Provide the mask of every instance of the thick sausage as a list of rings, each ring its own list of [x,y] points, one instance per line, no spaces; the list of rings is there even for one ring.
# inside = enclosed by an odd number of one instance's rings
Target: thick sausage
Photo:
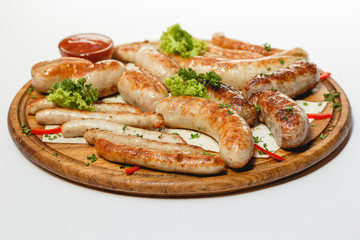
[[[219,104],[224,103],[231,106],[230,108],[234,109],[236,114],[238,114],[244,118],[249,125],[253,125],[257,117],[257,113],[255,108],[253,104],[249,102],[249,100],[244,97],[241,92],[238,91],[232,87],[221,82],[219,88],[215,89],[208,85],[206,87],[208,91],[209,98],[219,103]]]
[[[74,120],[70,120],[63,124],[61,130],[64,137],[79,137],[83,136],[87,129],[98,129],[113,132],[117,134],[128,135],[137,135],[147,139],[154,140],[160,142],[178,143],[182,144],[187,142],[178,135],[170,134],[169,133],[132,127],[126,125],[111,121],[99,119],[76,119]]]
[[[204,155],[196,155],[176,154],[168,153],[161,151],[152,150],[124,145],[117,145],[109,141],[100,138],[95,144],[95,148],[100,156],[109,161],[121,163],[138,165],[153,169],[169,172],[177,172],[204,175],[216,174],[225,170],[225,162],[218,156]]]
[[[259,106],[260,112],[260,120],[264,122],[270,129],[278,145],[283,148],[294,148],[300,146],[305,140],[309,131],[309,123],[307,115],[304,110],[297,105],[296,102],[284,94],[276,91],[267,90],[263,92],[259,92],[253,95],[250,100],[253,104]]]
[[[107,103],[100,101],[98,101],[93,104],[95,110],[93,111],[98,112],[126,112],[141,113],[141,111],[138,107],[123,103]],[[49,101],[44,97],[42,98],[38,98],[28,103],[26,107],[27,111],[27,113],[33,115],[38,111],[43,109],[47,109],[57,107],[62,107],[53,102]]]
[[[248,51],[260,54],[265,56],[269,56],[275,53],[277,53],[283,51],[283,50],[272,48],[269,51],[264,48],[264,46],[256,45],[248,43],[243,42],[238,40],[228,38],[222,33],[215,33],[212,38],[212,44],[224,48],[242,50]]]
[[[161,114],[153,112],[145,113],[116,112],[95,112],[83,111],[61,108],[52,108],[38,111],[35,116],[36,121],[40,124],[63,124],[68,121],[76,119],[87,119],[91,118],[109,120],[121,123],[126,125],[143,128],[152,129],[156,129],[164,127],[164,120]]]
[[[157,47],[159,43],[157,42],[152,42],[145,40],[147,41],[140,42],[136,42],[127,44],[123,44],[115,46],[114,52],[112,57],[115,59],[122,61],[129,62],[134,62],[135,60],[135,54],[139,51],[141,47],[146,46],[150,46]]]
[[[149,72],[159,80],[163,84],[165,84],[165,79],[177,73],[180,68],[176,61],[161,53],[155,49],[147,47],[143,47],[136,53],[135,58],[135,65],[143,68]]]
[[[318,69],[315,64],[309,63],[303,60],[302,60],[290,65],[289,65],[288,69],[281,69],[268,74],[263,73],[252,78],[245,84],[242,90],[243,94],[248,98],[250,98],[252,94],[263,91],[271,89],[275,89],[283,93],[291,98],[293,98],[304,93],[313,88],[319,83],[319,79],[320,73]]]
[[[160,142],[156,140],[152,140],[144,138],[140,135],[136,136],[130,135],[122,135],[107,131],[95,129],[90,129],[85,132],[84,137],[89,144],[94,145],[96,141],[100,139],[104,139],[109,141],[115,144],[122,145],[126,145],[136,147],[149,149],[154,150],[162,151],[175,154],[203,155],[204,155],[205,151],[200,147],[183,143],[176,143]],[[158,135],[162,137],[161,133]]]
[[[241,89],[250,78],[260,73],[264,73],[270,70],[267,69],[275,70],[285,68],[289,65],[297,61],[300,57],[290,56],[273,56],[260,58],[256,59],[252,59],[224,60],[216,58],[209,58],[196,56],[187,60],[185,64],[184,64],[187,68],[191,68],[197,72],[205,72],[214,71],[221,76],[223,83],[230,85],[236,89]]]
[[[149,111],[155,111],[155,106],[157,102],[169,95],[167,90],[163,84],[158,81],[155,77],[145,70],[141,68],[136,67],[131,69],[126,72],[119,78],[118,83],[118,91],[125,101],[133,105],[138,106],[142,110],[146,112]]]
[[[230,110],[220,107],[219,104],[212,100],[202,98],[186,96],[181,96],[179,97],[169,97],[162,100],[156,105],[156,111],[160,113],[164,116],[166,126],[177,128],[193,129],[204,133],[214,138],[219,143],[220,155],[229,167],[238,168],[243,167],[250,159],[252,155],[253,145],[253,137],[249,126],[244,119]]]
[[[55,60],[42,62],[34,65],[31,72],[32,74],[32,83],[36,91],[44,93],[47,93],[51,86],[56,82],[60,82],[64,79],[69,78],[73,80],[76,80],[80,78],[86,78],[86,84],[91,84],[98,89],[99,97],[102,97],[117,93],[117,79],[127,70],[122,63],[116,60],[105,60],[92,64],[90,61],[79,58],[61,58]]]
[[[34,65],[31,70],[32,84],[35,90],[41,93],[47,93],[51,86],[56,82],[60,82],[64,79],[71,78],[77,71],[81,71],[87,68],[93,64],[92,62],[85,59],[80,58],[66,57],[55,59],[55,60],[41,62]]]
[[[71,79],[87,78],[86,84],[92,84],[92,86],[98,89],[99,97],[103,97],[111,95],[117,93],[117,82],[120,77],[126,70],[125,66],[120,61],[114,60],[103,60],[96,63],[81,71],[75,72]]]

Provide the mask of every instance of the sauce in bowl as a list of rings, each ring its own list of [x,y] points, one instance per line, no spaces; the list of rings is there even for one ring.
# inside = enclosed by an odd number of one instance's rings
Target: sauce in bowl
[[[82,34],[78,34],[70,36],[62,40],[59,44],[59,48],[61,56],[66,57],[78,57],[87,59],[93,62],[95,62],[111,58],[114,49],[113,45],[113,41],[109,37],[99,34],[87,33]]]

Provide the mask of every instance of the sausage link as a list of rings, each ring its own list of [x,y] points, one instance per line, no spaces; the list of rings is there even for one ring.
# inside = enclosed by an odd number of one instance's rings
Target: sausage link
[[[185,96],[181,96],[179,97],[169,97],[162,100],[156,105],[156,111],[160,113],[164,116],[166,126],[177,128],[183,128],[196,130],[204,133],[214,138],[219,143],[220,155],[229,167],[238,168],[243,167],[250,159],[252,155],[253,145],[253,137],[249,126],[243,118],[228,109],[222,108],[214,101],[202,98]]]
[[[155,106],[157,102],[169,95],[167,90],[163,84],[158,81],[155,77],[145,70],[141,68],[136,67],[126,72],[119,78],[118,83],[118,91],[125,101],[133,105],[138,106],[142,110],[146,112],[149,111],[155,111]]]
[[[296,102],[284,94],[276,91],[267,90],[263,92],[259,92],[253,95],[250,100],[253,104],[259,106],[260,110],[260,120],[266,124],[272,132],[277,144],[282,148],[294,148],[300,146],[305,140],[309,131],[309,121],[306,112],[296,104]]]
[[[119,135],[136,135],[141,136],[146,139],[155,140],[159,142],[178,143],[182,144],[187,142],[183,138],[177,135],[157,131],[138,128],[133,127],[111,121],[99,119],[77,119],[71,120],[63,124],[61,130],[64,137],[82,137],[88,129],[98,129],[108,131],[110,131]]]
[[[279,91],[292,98],[302,94],[315,87],[319,82],[320,71],[318,69],[315,64],[309,63],[303,60],[302,60],[290,65],[289,65],[288,69],[282,69],[275,71],[270,74],[261,74],[254,77],[249,80],[244,86],[242,90],[243,94],[249,99],[255,92],[260,92],[271,89],[276,89]]]
[[[74,110],[70,109],[58,108],[51,108],[38,111],[35,116],[36,121],[40,124],[63,124],[68,121],[76,119],[87,119],[91,118],[109,120],[121,123],[126,125],[143,128],[152,129],[156,129],[164,127],[164,120],[161,114],[153,112],[145,113],[114,112],[94,112]]]
[[[99,155],[109,161],[126,164],[131,164],[138,165],[149,168],[169,172],[176,172],[203,175],[217,174],[225,170],[225,162],[218,156],[202,155],[196,155],[176,154],[168,153],[161,151],[152,150],[124,145],[117,145],[109,141],[102,139],[100,139],[95,142],[95,147]]]

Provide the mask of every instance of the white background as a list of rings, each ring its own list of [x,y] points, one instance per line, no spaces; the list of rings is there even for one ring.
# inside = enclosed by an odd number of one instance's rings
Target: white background
[[[358,100],[359,96],[360,14],[356,1],[225,1],[125,1],[36,1],[16,1],[0,0],[0,61],[1,117],[0,202],[0,239],[200,239],[360,239],[360,183],[359,130],[358,126],[359,114]],[[353,128],[350,138],[318,168],[268,187],[246,192],[216,197],[184,199],[165,199],[132,197],[99,191],[83,187],[54,176],[34,165],[23,156],[12,141],[7,129],[7,113],[12,100],[18,91],[30,78],[30,69],[36,62],[58,58],[57,44],[63,38],[71,34],[83,32],[94,32],[111,36],[116,44],[149,39],[158,39],[164,29],[178,22],[182,27],[198,38],[210,39],[214,32],[221,31],[230,37],[258,44],[269,43],[273,46],[285,49],[298,46],[308,51],[311,60],[324,70],[331,72],[333,77],[342,87],[350,100],[353,116]]]

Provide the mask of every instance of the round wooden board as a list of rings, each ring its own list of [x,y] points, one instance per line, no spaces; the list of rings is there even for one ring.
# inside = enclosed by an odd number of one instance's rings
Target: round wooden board
[[[120,169],[118,164],[109,162],[99,157],[96,162],[86,165],[91,161],[86,158],[97,151],[92,146],[85,144],[75,144],[43,143],[39,135],[28,136],[22,133],[21,123],[24,122],[29,128],[44,128],[36,123],[34,116],[26,115],[26,104],[39,94],[34,92],[28,95],[27,91],[31,84],[30,80],[18,93],[11,104],[8,116],[8,125],[11,136],[22,153],[30,160],[48,171],[77,183],[103,190],[134,195],[166,197],[175,196],[182,197],[212,195],[236,192],[265,185],[297,173],[319,162],[337,148],[347,135],[351,126],[351,109],[347,97],[341,88],[331,77],[321,83],[311,94],[305,96],[301,99],[312,101],[324,101],[323,94],[333,90],[340,93],[339,101],[342,105],[342,111],[336,111],[328,105],[323,112],[333,113],[332,119],[315,120],[312,124],[317,126],[310,128],[307,144],[292,151],[278,150],[277,153],[285,158],[285,162],[278,162],[271,158],[253,158],[246,167],[238,170],[228,169],[224,174],[205,177],[156,171],[143,168],[131,175],[126,175],[123,169]],[[319,136],[321,133],[326,134],[326,138],[322,140]]]

